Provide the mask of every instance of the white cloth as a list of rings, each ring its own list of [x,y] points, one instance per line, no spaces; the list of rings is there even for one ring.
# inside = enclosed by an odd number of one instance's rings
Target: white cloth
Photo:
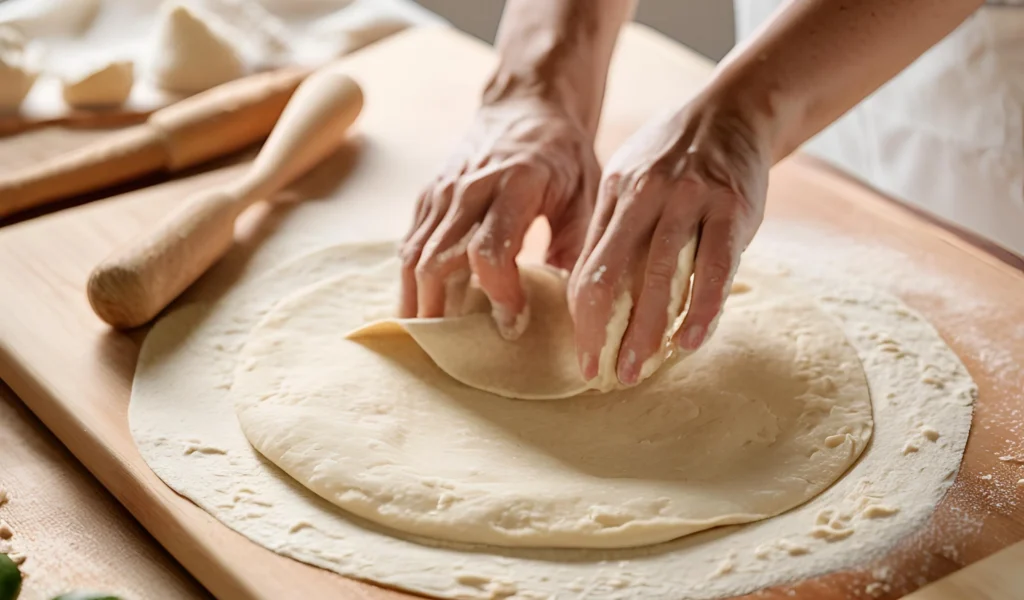
[[[26,67],[41,74],[18,110],[21,117],[31,121],[59,118],[69,113],[61,94],[61,78],[73,80],[114,61],[132,61],[135,80],[123,109],[144,112],[178,101],[182,95],[160,89],[154,80],[154,65],[160,53],[160,15],[165,5],[183,4],[203,15],[210,27],[222,35],[238,53],[246,74],[290,64],[316,66],[409,27],[447,22],[411,0],[0,0],[0,29],[13,28],[26,38]]]
[[[803,151],[825,160],[879,190],[1024,256],[1024,5],[1006,0],[981,8],[962,25],[879,90],[805,145]],[[735,0],[738,39],[750,35],[783,2],[779,0]]]

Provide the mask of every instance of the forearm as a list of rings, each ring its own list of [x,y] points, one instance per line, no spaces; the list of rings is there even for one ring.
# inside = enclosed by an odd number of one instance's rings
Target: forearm
[[[982,4],[982,0],[796,0],[791,2],[743,46],[735,49],[720,65],[706,93],[721,99],[752,120],[751,126],[765,133],[773,160],[780,160],[881,86],[954,29]]]
[[[499,65],[484,94],[484,103],[522,96],[541,97],[557,103],[592,134],[596,132],[611,55],[622,24],[631,18],[635,0],[507,0],[495,44],[500,56]]]

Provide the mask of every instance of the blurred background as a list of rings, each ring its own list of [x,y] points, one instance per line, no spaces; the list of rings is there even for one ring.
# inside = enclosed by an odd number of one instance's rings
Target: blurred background
[[[735,37],[732,2],[697,0],[639,0],[636,20],[657,30],[716,61],[723,57],[733,45]],[[418,3],[448,20],[455,26],[492,44],[504,4],[504,0],[417,0]]]

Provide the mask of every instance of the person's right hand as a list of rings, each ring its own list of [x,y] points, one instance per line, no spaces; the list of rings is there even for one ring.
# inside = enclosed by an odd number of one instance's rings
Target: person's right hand
[[[569,271],[582,249],[593,206],[601,170],[594,154],[592,136],[558,104],[534,97],[515,97],[489,103],[480,108],[470,132],[433,183],[420,196],[412,227],[401,245],[402,279],[400,317],[444,317],[447,281],[466,279],[471,269],[491,302],[494,318],[501,334],[509,340],[519,336],[526,324],[526,300],[515,261],[528,228],[539,215],[547,218],[553,234],[547,257],[549,264]]]

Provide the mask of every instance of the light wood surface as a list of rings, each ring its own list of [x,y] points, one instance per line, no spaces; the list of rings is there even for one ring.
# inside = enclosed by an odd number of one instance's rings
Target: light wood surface
[[[0,298],[0,374],[39,417],[172,554],[215,594],[223,598],[336,597],[379,599],[404,596],[281,558],[245,540],[166,488],[146,467],[131,441],[125,420],[129,389],[142,332],[113,333],[91,313],[83,292],[88,272],[99,259],[168,213],[188,193],[236,178],[243,167],[229,167],[0,230],[0,279],[6,288]],[[997,461],[1003,444],[1014,435],[1006,421],[1008,403],[1024,385],[1024,374],[998,376],[985,353],[985,339],[1005,342],[1013,332],[1007,322],[1024,322],[1024,278],[1014,270],[855,184],[800,160],[787,161],[772,172],[768,220],[787,220],[902,251],[911,259],[958,278],[972,294],[1008,308],[998,314],[978,315],[972,336],[959,336],[951,308],[926,295],[904,299],[927,316],[964,360],[981,389],[972,435],[958,481],[927,526],[897,547],[880,563],[908,576],[878,596],[891,599],[1024,538],[1024,505],[994,507],[980,474],[996,473],[998,483],[1018,478],[1013,466]],[[375,229],[373,219],[409,219],[388,209],[390,194],[414,194],[461,133],[492,60],[485,46],[447,29],[424,29],[399,35],[346,60],[346,67],[367,93],[367,106],[357,128],[361,141],[339,155],[330,168],[348,173],[335,204],[358,196],[381,198],[374,212],[355,213],[335,226],[356,232]],[[685,98],[705,79],[709,67],[676,45],[634,27],[625,34],[615,59],[599,144],[603,156],[656,110]],[[860,571],[834,574],[759,595],[763,598],[840,599],[872,583],[871,564]],[[259,243],[259,236],[243,239],[239,262],[244,269],[244,246]],[[966,530],[955,525],[967,517],[982,525]],[[1024,362],[1024,346],[1011,357],[1015,365]]]
[[[75,459],[20,402],[5,384],[0,383],[0,486],[9,496],[9,501],[0,506],[0,521],[7,523],[14,533],[9,543],[26,558],[21,567],[25,577],[20,600],[48,600],[56,595],[75,590],[88,589],[118,594],[126,600],[139,600],[158,597],[169,600],[204,598],[209,596],[138,524],[127,512]]]
[[[230,82],[156,111],[142,124],[116,131],[91,131],[89,144],[50,148],[51,152],[30,163],[21,164],[15,159],[0,175],[0,217],[44,204],[134,179],[142,175],[160,170],[177,171],[238,150],[267,136],[293,92],[310,70],[296,67],[255,75]]]
[[[904,600],[1013,600],[1024,597],[1024,579],[1021,575],[1021,570],[1024,565],[1024,543],[1018,543],[995,554],[988,558],[968,566],[954,574],[906,596]]]
[[[346,139],[345,134],[362,109],[363,96],[359,85],[332,64],[313,73],[298,87],[253,163],[236,181],[197,193],[186,199],[181,207],[130,244],[114,253],[94,269],[90,276],[87,289],[90,304],[98,316],[115,327],[127,328],[136,327],[151,320],[222,257],[232,247],[236,218],[256,201],[271,197],[338,149]]]

